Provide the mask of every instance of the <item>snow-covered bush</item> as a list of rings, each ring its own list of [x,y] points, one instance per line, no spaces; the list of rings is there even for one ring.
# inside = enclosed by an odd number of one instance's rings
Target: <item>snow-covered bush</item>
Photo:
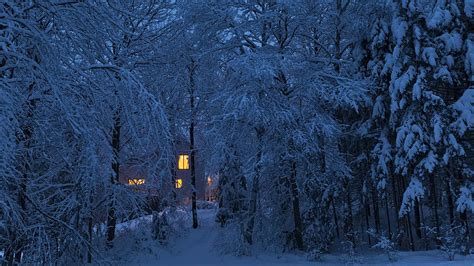
[[[229,254],[239,256],[247,256],[251,254],[251,250],[249,245],[245,242],[243,236],[244,236],[243,232],[244,228],[243,224],[238,222],[234,220],[229,221],[222,230],[220,230],[215,242],[215,246],[218,247],[218,252],[221,254]]]
[[[463,237],[465,234],[464,230],[464,226],[459,226],[461,225],[456,226],[448,225],[449,226],[444,226],[440,229],[442,230],[441,236],[437,237],[440,242],[441,246],[440,247],[444,252],[446,256],[449,261],[454,261],[456,253],[467,254],[466,248],[463,243]]]
[[[169,207],[159,213],[159,215],[165,217],[168,225],[170,229],[170,233],[176,233],[174,234],[183,233],[183,229],[188,228],[191,223],[192,219],[191,214],[183,207]]]
[[[153,215],[152,229],[153,233],[153,238],[157,240],[158,240],[159,243],[163,245],[167,243],[168,235],[170,230],[166,215],[154,212]]]
[[[170,238],[182,235],[186,233],[188,228],[191,223],[191,214],[183,207],[166,207],[163,211],[159,212],[154,212],[153,217],[152,226],[153,238],[157,240],[160,244],[165,245],[167,244]]]
[[[308,252],[307,257],[308,260],[317,262],[321,261],[323,253],[320,249],[315,248]]]
[[[345,248],[345,252],[341,259],[342,262],[346,265],[358,265],[362,263],[362,257],[357,253],[353,243],[350,241],[343,241],[342,244]]]
[[[329,215],[327,211],[323,208],[316,208],[307,211],[303,217],[305,225],[304,238],[306,245],[313,250],[317,250],[317,252],[322,253],[327,253],[334,242],[336,236],[334,232],[335,229],[333,224],[329,222]]]
[[[369,234],[374,237],[377,241],[378,242],[371,247],[373,248],[380,249],[387,255],[388,259],[392,262],[397,261],[398,257],[398,251],[396,248],[396,243],[392,240],[385,233],[377,234],[373,229],[368,231]]]
[[[216,215],[216,220],[214,220],[222,226],[220,227],[224,227],[224,226],[229,219],[231,218],[230,215],[231,215],[228,210],[227,208],[219,208],[219,209]]]

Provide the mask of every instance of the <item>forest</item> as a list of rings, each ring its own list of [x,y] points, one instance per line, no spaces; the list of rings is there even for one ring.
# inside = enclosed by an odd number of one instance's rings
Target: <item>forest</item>
[[[219,256],[242,258],[271,253],[294,255],[314,264],[332,256],[345,257],[340,263],[358,264],[362,255],[378,252],[394,263],[399,254],[414,254],[421,251],[442,251],[448,260],[469,259],[474,250],[474,0],[14,0],[0,0],[0,231],[0,264],[10,265],[134,264],[127,260],[151,248],[160,254],[188,236],[195,236],[197,243],[182,248],[192,250],[210,234],[216,238],[213,244]],[[177,168],[185,167],[183,161],[176,162],[177,148],[184,143],[187,148],[186,167],[190,167],[190,181],[177,179]],[[199,199],[197,183],[213,184],[213,198]],[[131,164],[142,176],[124,183],[122,179]],[[176,196],[182,185],[191,187],[185,201]],[[158,256],[154,263],[172,266]]]

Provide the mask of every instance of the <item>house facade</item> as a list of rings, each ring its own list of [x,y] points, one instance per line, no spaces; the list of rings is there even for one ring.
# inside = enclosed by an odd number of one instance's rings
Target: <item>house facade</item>
[[[188,203],[191,201],[191,197],[193,190],[191,182],[191,170],[192,166],[191,157],[191,152],[189,143],[184,141],[177,142],[175,156],[176,163],[174,175],[174,186],[176,198],[179,202]],[[197,199],[201,200],[205,200],[206,183],[206,179],[203,165],[204,162],[202,161],[198,151],[195,151],[195,186],[197,195]]]
[[[193,192],[191,181],[191,170],[192,166],[190,146],[188,142],[184,141],[180,141],[176,143],[175,154],[175,161],[173,165],[172,177],[170,179],[170,183],[173,182],[173,186],[162,186],[163,193],[159,193],[150,182],[147,172],[138,164],[128,163],[121,166],[120,171],[119,182],[139,191],[143,191],[155,195],[164,195],[168,194],[166,190],[173,189],[173,194],[176,200],[180,203],[187,204],[191,202],[192,190]],[[195,186],[198,200],[207,200],[211,198],[208,195],[209,188],[213,183],[211,177],[207,178],[205,175],[204,166],[204,162],[200,156],[198,150],[195,153],[195,177],[196,182]]]

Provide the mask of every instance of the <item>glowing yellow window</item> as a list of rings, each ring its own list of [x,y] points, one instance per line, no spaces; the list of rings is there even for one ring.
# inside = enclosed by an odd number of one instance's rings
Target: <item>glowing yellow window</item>
[[[189,155],[179,155],[178,165],[178,169],[181,170],[188,170],[189,168]]]
[[[176,179],[175,182],[175,188],[179,189],[182,188],[183,182],[183,180],[181,179]]]
[[[128,179],[128,184],[131,185],[141,185],[145,184],[145,179]]]
[[[211,186],[213,182],[212,178],[209,176],[207,179],[208,186]]]

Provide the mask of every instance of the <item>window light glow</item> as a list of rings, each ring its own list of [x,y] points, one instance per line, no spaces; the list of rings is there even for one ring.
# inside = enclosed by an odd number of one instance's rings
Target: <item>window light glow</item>
[[[208,186],[211,186],[213,182],[212,178],[210,176],[207,178],[207,182]]]
[[[189,168],[189,155],[187,155],[181,154],[183,155],[179,155],[178,165],[178,169],[181,170],[188,170]]]
[[[128,185],[141,185],[145,184],[145,179],[128,179]]]
[[[183,182],[183,180],[181,179],[176,179],[175,182],[175,188],[179,189],[182,188]]]

